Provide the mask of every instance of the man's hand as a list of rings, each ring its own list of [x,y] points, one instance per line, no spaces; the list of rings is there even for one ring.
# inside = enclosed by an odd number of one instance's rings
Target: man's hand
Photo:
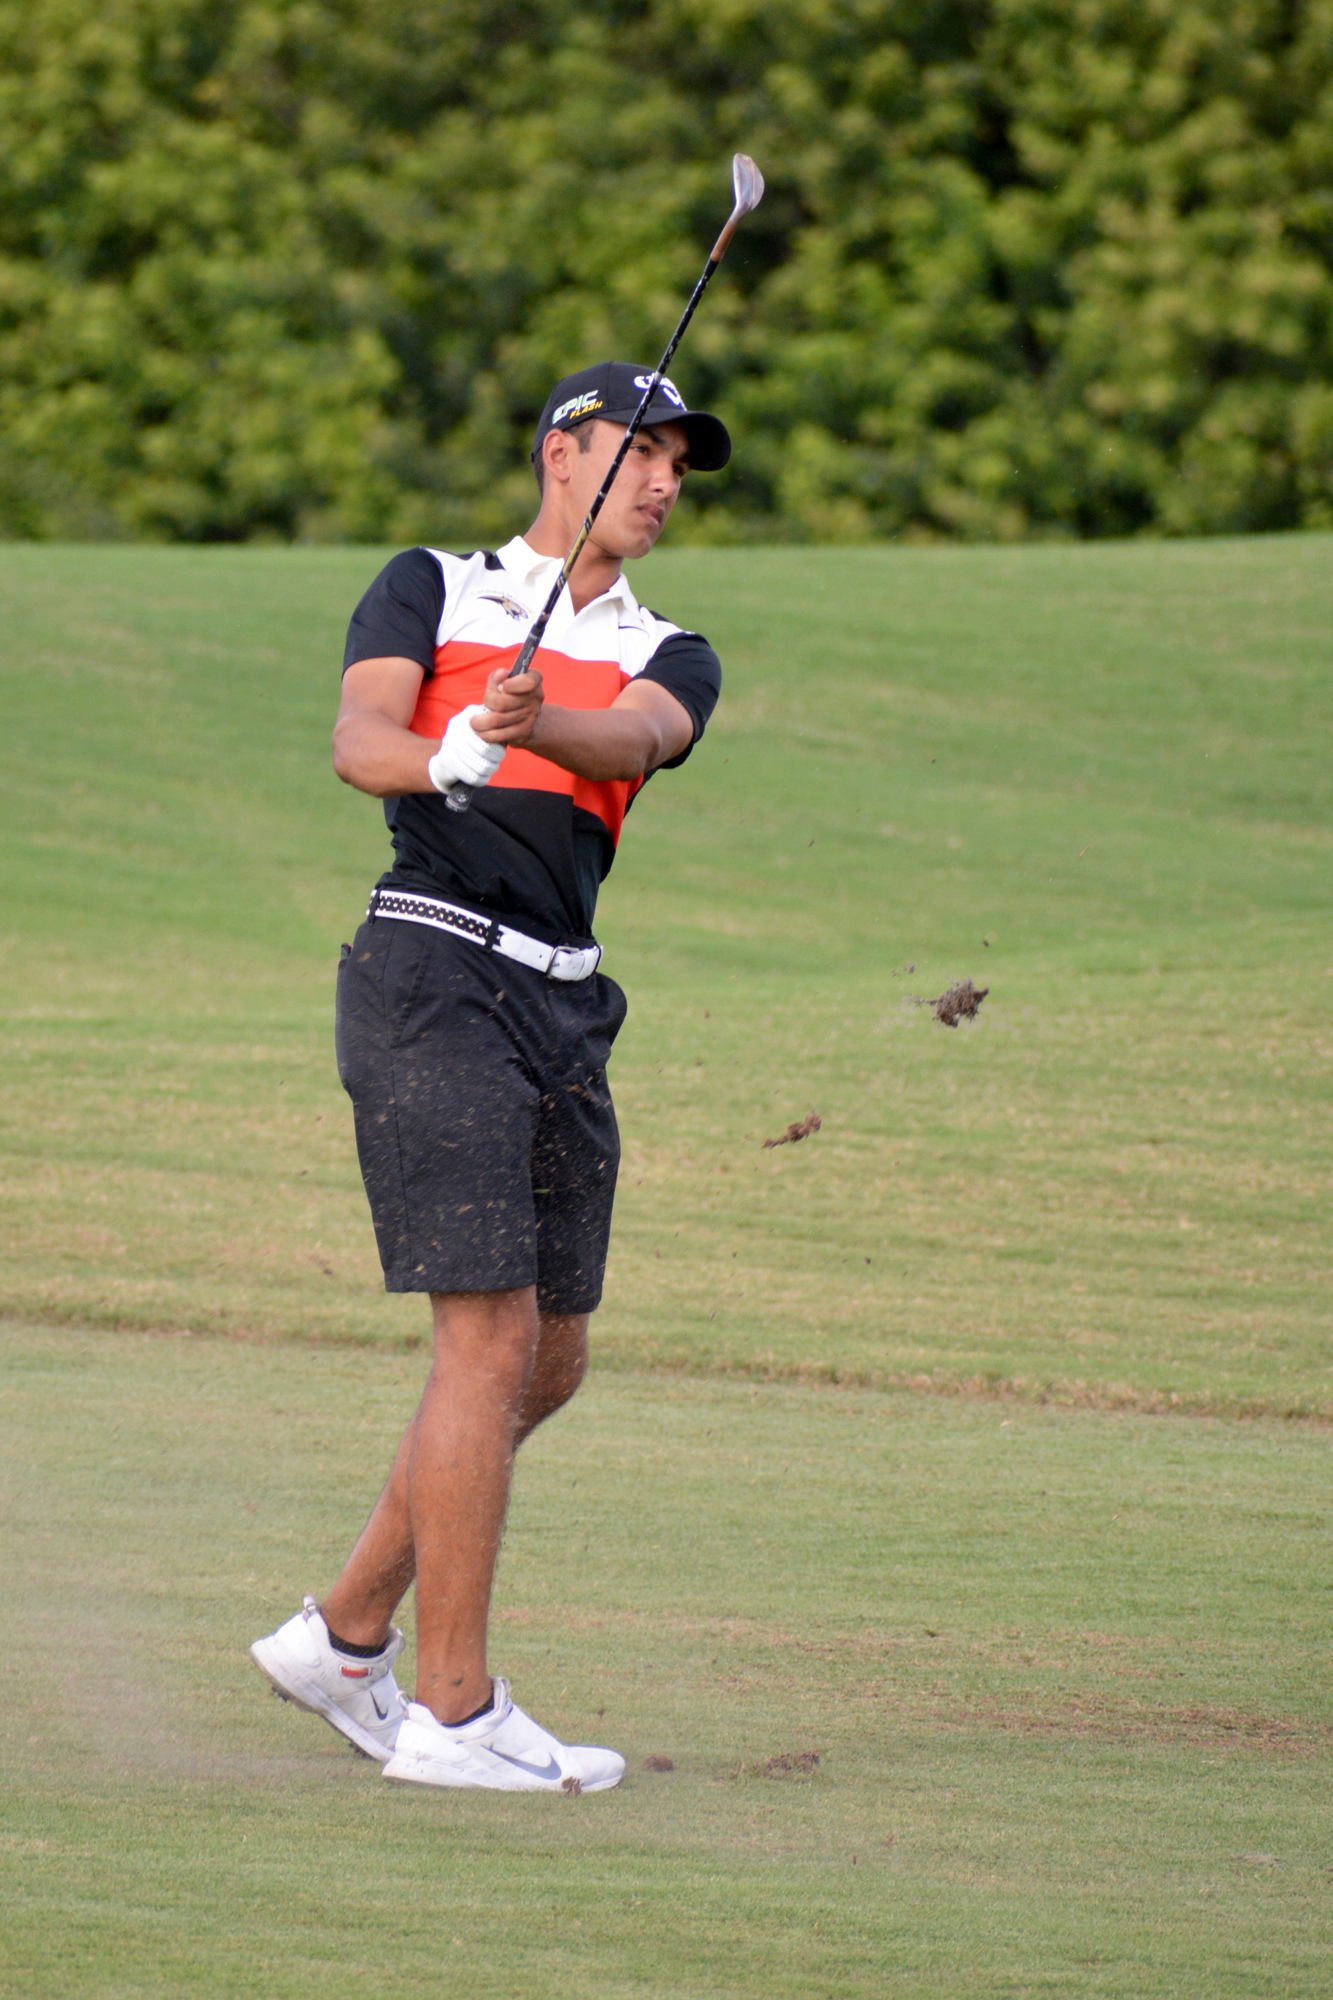
[[[472,705],[461,710],[451,718],[437,751],[429,760],[427,772],[436,790],[447,794],[459,785],[474,789],[487,785],[502,762],[505,752],[503,744],[485,741],[473,724],[487,712],[479,705]]]
[[[474,726],[478,735],[487,743],[501,746],[516,745],[531,745],[539,728],[544,699],[542,675],[530,668],[519,676],[509,677],[504,670],[497,670],[490,675],[486,687],[484,709],[474,714]]]

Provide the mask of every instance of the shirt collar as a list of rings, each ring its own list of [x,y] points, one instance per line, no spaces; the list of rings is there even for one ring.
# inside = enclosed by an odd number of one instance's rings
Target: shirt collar
[[[496,551],[497,557],[506,569],[532,586],[539,587],[544,583],[548,589],[561,565],[562,558],[537,554],[522,536],[516,536]],[[638,611],[637,602],[622,572],[608,589],[583,609],[588,610],[608,600],[616,601],[630,610]]]

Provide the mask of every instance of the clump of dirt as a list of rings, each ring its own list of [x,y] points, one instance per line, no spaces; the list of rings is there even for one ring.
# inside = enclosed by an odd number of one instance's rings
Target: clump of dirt
[[[762,1141],[764,1150],[779,1146],[800,1141],[821,1129],[822,1121],[818,1113],[811,1112],[804,1121],[792,1123],[781,1136]]]
[[[988,993],[989,988],[979,989],[968,979],[951,985],[946,992],[933,1002],[935,1016],[947,1026],[954,1027],[961,1018],[974,1018]]]
[[[675,1767],[672,1759],[668,1756],[657,1754],[653,1754],[644,1759],[642,1767],[645,1771],[661,1773],[673,1771]]]
[[[960,1019],[975,1017],[982,1002],[989,992],[989,988],[978,989],[970,979],[952,983],[945,993],[933,999],[914,995],[909,997],[910,1005],[931,1005],[936,1018],[951,1028],[956,1026]]]
[[[778,1754],[753,1768],[756,1775],[776,1780],[794,1774],[809,1774],[820,1764],[819,1753],[811,1751]]]
[[[572,1797],[580,1795],[583,1789],[582,1782],[577,1776],[570,1774],[563,1779],[560,1788],[563,1793]]]

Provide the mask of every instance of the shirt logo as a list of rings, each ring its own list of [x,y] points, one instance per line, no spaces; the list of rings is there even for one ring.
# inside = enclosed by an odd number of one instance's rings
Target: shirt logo
[[[497,603],[511,617],[520,621],[529,619],[531,615],[527,608],[506,593],[499,592],[495,593],[478,593],[479,600]]]
[[[659,386],[659,393],[663,394],[683,412],[686,408],[686,403],[673,383],[667,377],[662,377]],[[635,375],[634,385],[641,390],[647,390],[652,379],[650,374]]]
[[[568,418],[579,419],[602,407],[602,399],[598,391],[592,390],[567,401],[555,410],[551,419],[551,425],[556,426]]]

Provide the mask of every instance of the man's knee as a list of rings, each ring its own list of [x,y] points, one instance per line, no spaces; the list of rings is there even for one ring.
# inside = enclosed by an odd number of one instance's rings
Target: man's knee
[[[533,1287],[520,1290],[489,1293],[432,1294],[436,1365],[449,1371],[484,1375],[512,1394],[521,1395],[531,1375],[539,1347],[541,1328]]]
[[[586,1374],[588,1358],[587,1335],[588,1315],[564,1315],[542,1314],[539,1348],[524,1411],[526,1426],[530,1429],[561,1407],[575,1394]]]
[[[575,1388],[583,1380],[588,1360],[588,1314],[558,1314],[542,1313],[539,1355],[549,1357],[563,1377],[568,1376]]]
[[[562,1378],[566,1399],[573,1396],[584,1380],[588,1366],[588,1353],[585,1328],[585,1333],[578,1343],[576,1349],[568,1355]]]

